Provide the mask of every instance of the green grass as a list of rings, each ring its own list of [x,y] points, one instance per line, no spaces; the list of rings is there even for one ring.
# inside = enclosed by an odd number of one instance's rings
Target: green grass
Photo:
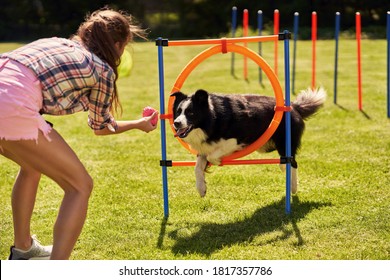
[[[196,192],[193,167],[168,168],[170,216],[164,221],[162,195],[160,135],[159,129],[149,134],[138,131],[130,131],[119,136],[95,137],[87,125],[87,116],[83,113],[62,117],[47,117],[73,148],[94,178],[95,185],[85,226],[72,255],[73,259],[305,259],[390,259],[390,234],[389,230],[390,202],[389,186],[390,182],[390,122],[386,115],[386,42],[382,40],[363,40],[363,113],[357,109],[357,86],[356,41],[343,39],[340,43],[338,105],[333,104],[334,41],[317,41],[317,84],[328,89],[328,99],[324,108],[313,118],[308,120],[301,150],[298,156],[300,185],[298,194],[293,197],[292,214],[288,216],[284,214],[285,176],[275,165],[213,167],[207,177],[209,194],[201,200]],[[159,109],[157,62],[157,49],[153,43],[137,43],[133,46],[134,66],[131,76],[119,81],[119,88],[124,109],[122,119],[139,119],[143,107],[148,105]],[[249,82],[242,80],[242,57],[236,56],[236,79],[230,75],[230,54],[213,56],[203,63],[190,75],[183,88],[186,93],[202,87],[210,91],[273,94],[267,81],[260,87],[257,79],[257,70],[253,62],[249,63]],[[61,188],[44,176],[41,182],[32,222],[32,231],[45,243],[51,243],[53,226],[62,196]],[[0,258],[5,259],[13,239],[13,234],[10,198],[13,183],[18,167],[1,156],[0,161]],[[203,47],[170,47],[164,49],[166,92],[169,92],[179,72]],[[311,42],[298,42],[296,89],[304,89],[311,85]],[[193,156],[180,145],[167,129],[167,158],[174,160],[192,160]],[[273,43],[264,43],[263,50],[265,59],[273,66]],[[283,80],[282,44],[280,46],[279,77]],[[0,44],[0,52],[15,48],[16,44]],[[250,158],[264,157],[276,158],[276,153],[266,155],[252,154]]]

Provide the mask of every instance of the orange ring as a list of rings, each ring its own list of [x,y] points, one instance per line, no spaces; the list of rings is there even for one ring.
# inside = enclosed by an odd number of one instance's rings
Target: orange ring
[[[256,63],[257,63],[267,76],[270,81],[274,91],[276,102],[276,107],[284,107],[284,101],[282,88],[278,79],[271,67],[267,63],[260,55],[245,47],[233,44],[227,44],[226,48],[228,52],[233,52],[241,54],[251,59]],[[283,111],[277,110],[268,128],[257,140],[243,149],[236,152],[223,158],[222,161],[227,160],[231,160],[243,157],[253,152],[258,149],[268,141],[272,136],[281,122],[283,115]],[[222,45],[220,44],[209,48],[199,54],[188,63],[179,75],[171,91],[171,94],[180,90],[184,82],[192,71],[202,62],[211,56],[222,52]],[[173,115],[173,106],[175,97],[171,95],[168,102],[168,113]],[[193,154],[197,154],[197,151],[193,149],[186,143],[182,139],[178,138],[179,142],[188,150]],[[176,132],[173,126],[173,118],[168,119],[174,134]]]

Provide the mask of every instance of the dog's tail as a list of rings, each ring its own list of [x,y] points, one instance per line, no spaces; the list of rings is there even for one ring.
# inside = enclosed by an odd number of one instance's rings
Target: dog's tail
[[[296,100],[292,104],[293,109],[295,110],[301,115],[303,119],[305,119],[311,116],[317,112],[323,105],[326,99],[326,91],[321,86],[320,88],[314,89],[309,88],[305,90],[302,90],[298,95]]]

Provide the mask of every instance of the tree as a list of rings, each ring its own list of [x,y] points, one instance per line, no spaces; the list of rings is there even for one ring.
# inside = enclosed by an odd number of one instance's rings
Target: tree
[[[32,40],[40,37],[57,36],[68,37],[75,32],[79,24],[83,21],[85,14],[102,7],[108,3],[113,7],[125,10],[135,16],[145,27],[149,27],[151,32],[150,37],[164,36],[171,38],[188,38],[217,37],[228,33],[231,27],[231,8],[236,5],[238,12],[238,21],[241,23],[243,9],[249,9],[249,19],[251,28],[256,29],[256,16],[258,10],[262,10],[265,27],[272,31],[274,9],[279,9],[280,15],[280,29],[292,29],[294,12],[300,12],[300,29],[309,28],[311,23],[311,11],[318,11],[318,28],[334,28],[334,16],[337,11],[342,15],[342,29],[354,28],[355,22],[355,14],[358,10],[362,16],[363,29],[368,26],[378,26],[383,29],[386,24],[386,15],[390,8],[390,0],[304,0],[286,1],[278,0],[264,1],[242,0],[227,0],[223,1],[217,0],[113,0],[108,2],[101,0],[63,0],[59,1],[47,0],[1,0],[0,19],[0,41],[11,40]],[[320,38],[323,33],[319,32]]]

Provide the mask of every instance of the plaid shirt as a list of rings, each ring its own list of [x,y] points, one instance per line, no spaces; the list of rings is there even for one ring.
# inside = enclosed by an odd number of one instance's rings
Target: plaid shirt
[[[55,115],[63,115],[83,111],[89,111],[88,118],[88,123],[91,128],[95,130],[100,130],[110,124],[116,130],[117,125],[110,112],[115,76],[112,68],[104,61],[89,51],[77,42],[72,40],[53,37],[55,38],[40,39],[15,50],[7,53],[0,54],[0,57],[6,57],[14,60],[26,66],[35,72],[42,85],[43,103],[42,112],[46,114]]]

